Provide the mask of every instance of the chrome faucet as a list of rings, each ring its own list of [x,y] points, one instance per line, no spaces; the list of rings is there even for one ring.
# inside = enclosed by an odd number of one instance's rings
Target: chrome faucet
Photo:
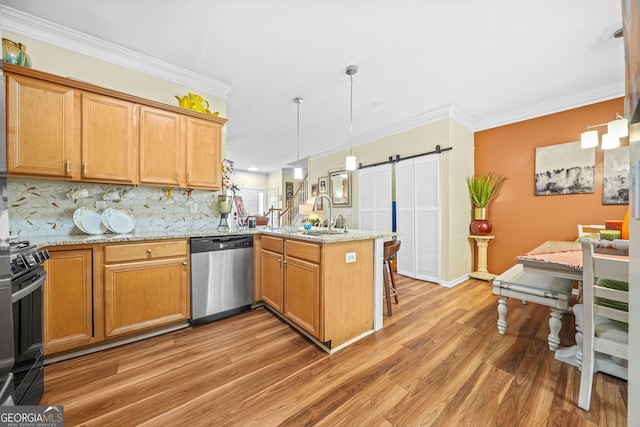
[[[315,213],[316,209],[317,203],[319,199],[323,198],[327,199],[329,206],[329,213],[328,230],[332,230],[333,229],[332,218],[332,203],[331,198],[324,194],[319,194],[321,195],[318,195],[314,202],[313,206],[313,210]]]

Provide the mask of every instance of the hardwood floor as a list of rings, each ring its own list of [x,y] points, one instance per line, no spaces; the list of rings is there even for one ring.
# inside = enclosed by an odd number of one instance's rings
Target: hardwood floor
[[[415,426],[422,425],[445,426],[626,426],[627,382],[604,374],[596,374],[590,412],[578,409],[579,370],[555,360],[547,345],[549,308],[509,299],[508,330],[504,337],[497,334],[497,301],[489,283],[472,279],[451,289],[397,275],[400,300],[391,317],[386,316],[384,329],[333,355],[327,355],[262,307],[238,316],[46,366],[45,393],[40,405],[64,405],[65,425],[116,426],[277,426]],[[573,319],[565,315],[561,338],[563,347],[574,343]]]

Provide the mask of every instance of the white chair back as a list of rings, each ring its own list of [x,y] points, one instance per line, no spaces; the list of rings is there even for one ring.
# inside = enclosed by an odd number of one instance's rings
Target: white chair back
[[[578,229],[578,239],[580,239],[584,237],[589,235],[598,234],[600,230],[604,230],[606,229],[605,225],[585,225],[579,224],[577,225]]]
[[[627,380],[628,340],[628,295],[629,265],[628,252],[624,249],[616,249],[607,248],[605,254],[596,253],[594,246],[600,243],[587,239],[582,242],[583,262],[583,298],[581,306],[576,305],[574,309],[578,326],[582,325],[582,368],[578,406],[585,410],[589,410],[594,373],[600,371],[606,372]]]

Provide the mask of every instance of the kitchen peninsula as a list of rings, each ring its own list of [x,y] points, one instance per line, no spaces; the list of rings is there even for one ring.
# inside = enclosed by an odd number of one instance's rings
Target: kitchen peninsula
[[[217,165],[222,161],[224,118],[150,100],[73,79],[8,64],[5,68],[7,119],[7,149],[12,235],[48,249],[52,257],[46,262],[47,280],[44,287],[45,355],[65,355],[118,344],[188,326],[191,315],[191,255],[189,238],[222,235],[215,228],[212,193],[224,187]],[[306,233],[260,230],[241,232],[254,234],[254,307],[262,303],[330,353],[382,327],[382,239],[391,235],[354,230],[338,234]],[[99,226],[92,235],[77,235],[76,211],[94,209],[94,204],[129,212],[134,233],[102,235]],[[82,187],[84,197],[73,196]]]
[[[45,335],[46,354],[71,354],[119,344],[188,326],[190,314],[189,259],[189,237],[240,234],[254,234],[254,307],[264,304],[273,312],[309,338],[328,353],[335,352],[382,327],[382,260],[383,240],[392,234],[354,230],[345,233],[316,235],[267,229],[220,233],[210,228],[191,231],[137,232],[128,234],[25,236],[38,246],[48,248],[52,256],[48,263],[50,284],[57,280],[57,287],[66,286],[61,294],[50,293],[56,286],[51,286],[45,296]],[[154,296],[153,309],[131,300],[129,292],[140,292],[139,297],[146,294],[133,282],[147,271],[147,266],[151,267],[148,271],[155,275],[160,290],[147,293]],[[56,305],[64,298],[65,310]]]

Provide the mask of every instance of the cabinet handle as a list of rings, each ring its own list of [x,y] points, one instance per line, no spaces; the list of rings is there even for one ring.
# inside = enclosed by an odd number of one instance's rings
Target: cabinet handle
[[[288,261],[284,260],[283,263],[284,264],[288,264]]]
[[[280,263],[284,261],[282,259],[278,259],[278,260],[276,261]]]
[[[83,162],[83,174],[85,174],[86,176],[87,170],[87,162]]]
[[[147,253],[151,254],[153,252],[152,249],[147,249]]]
[[[178,181],[179,183],[180,179],[179,171],[176,171],[176,181]]]
[[[70,161],[71,160],[66,160],[66,164],[65,169],[67,174],[69,174],[71,172]]]
[[[190,184],[191,182],[191,174],[192,173],[188,172],[187,177],[187,184]]]
[[[183,266],[187,266],[188,264],[186,261],[182,263]]]

